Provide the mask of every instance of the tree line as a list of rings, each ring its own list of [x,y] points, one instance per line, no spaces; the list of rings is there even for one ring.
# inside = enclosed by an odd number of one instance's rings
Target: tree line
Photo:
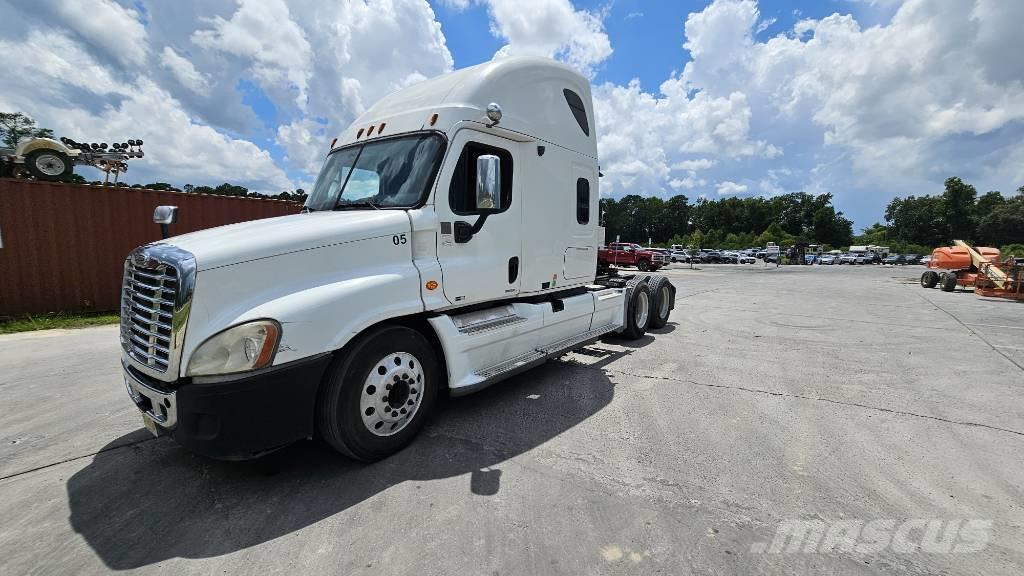
[[[677,244],[690,246],[734,249],[763,246],[771,241],[781,246],[799,243],[814,243],[832,246],[849,245],[853,238],[852,223],[841,211],[836,211],[832,203],[833,196],[829,193],[814,195],[803,192],[797,192],[771,197],[731,197],[719,200],[698,199],[693,205],[685,195],[677,195],[667,199],[629,195],[618,200],[607,198],[601,200],[601,211],[608,241],[618,238],[623,241],[664,245]]]
[[[1002,247],[1004,252],[1024,255],[1024,185],[1008,197],[996,190],[979,196],[975,188],[956,177],[946,179],[942,194],[895,198],[888,204],[884,215],[885,223],[877,222],[854,235],[851,221],[834,208],[831,193],[816,195],[798,192],[771,197],[733,197],[717,200],[698,199],[693,205],[684,194],[667,199],[629,195],[617,200],[608,198],[601,199],[601,211],[607,239],[664,246],[676,244],[697,248],[704,247],[734,249],[765,246],[769,241],[787,247],[799,243],[824,245],[827,249],[845,249],[852,245],[888,245],[894,252],[928,254],[934,247],[951,244],[953,239],[965,240],[972,244]]]

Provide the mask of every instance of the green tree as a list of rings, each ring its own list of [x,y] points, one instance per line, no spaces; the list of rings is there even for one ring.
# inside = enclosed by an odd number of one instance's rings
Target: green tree
[[[1014,243],[1024,243],[1024,196],[1017,196],[995,208],[979,222],[979,235],[985,239],[987,244],[997,246]]]
[[[974,186],[965,183],[958,177],[951,177],[946,179],[944,184],[945,188],[942,198],[943,206],[943,212],[948,230],[952,238],[967,240],[974,238],[975,228],[974,214],[977,192]]]
[[[0,112],[0,140],[2,140],[4,147],[11,148],[15,148],[19,140],[26,137],[53,138],[53,130],[46,128],[36,128],[35,120],[20,112],[10,113]]]
[[[896,238],[904,242],[910,242],[930,246],[938,246],[948,244],[949,240],[949,227],[945,218],[945,204],[942,197],[924,196],[920,197],[910,196],[906,198],[895,198],[888,204],[885,214],[885,218]]]

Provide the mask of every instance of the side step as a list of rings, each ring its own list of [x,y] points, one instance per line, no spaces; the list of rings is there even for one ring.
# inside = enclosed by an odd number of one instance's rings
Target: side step
[[[534,350],[478,371],[474,374],[482,380],[474,385],[451,389],[451,396],[460,396],[478,391],[500,381],[534,367],[552,358],[595,341],[603,335],[614,331],[618,328],[618,324],[612,323],[562,340]]]

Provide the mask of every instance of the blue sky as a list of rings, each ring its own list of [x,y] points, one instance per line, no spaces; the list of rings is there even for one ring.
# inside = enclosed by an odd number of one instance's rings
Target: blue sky
[[[146,139],[147,157],[132,162],[127,181],[217,184],[227,181],[268,193],[311,185],[329,141],[383,95],[422,79],[498,57],[520,54],[551,56],[578,68],[593,84],[603,195],[686,195],[689,199],[778,194],[797,191],[834,194],[836,206],[862,227],[882,219],[885,204],[894,196],[939,193],[945,178],[956,174],[984,190],[1012,191],[1024,184],[1024,40],[1017,27],[1024,18],[1024,2],[1001,0],[716,0],[712,1],[556,0],[97,0],[27,2],[0,0],[0,9],[11,16],[0,23],[0,110],[21,110],[60,134],[81,140]],[[43,69],[30,63],[46,59]]]

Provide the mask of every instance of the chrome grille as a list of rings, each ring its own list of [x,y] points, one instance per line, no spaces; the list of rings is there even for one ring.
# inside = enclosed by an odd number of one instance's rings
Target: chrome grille
[[[126,352],[136,361],[153,370],[166,372],[171,363],[173,343],[173,326],[179,279],[178,270],[170,264],[150,260],[139,264],[129,257],[125,265],[122,299],[121,324],[121,339]]]

